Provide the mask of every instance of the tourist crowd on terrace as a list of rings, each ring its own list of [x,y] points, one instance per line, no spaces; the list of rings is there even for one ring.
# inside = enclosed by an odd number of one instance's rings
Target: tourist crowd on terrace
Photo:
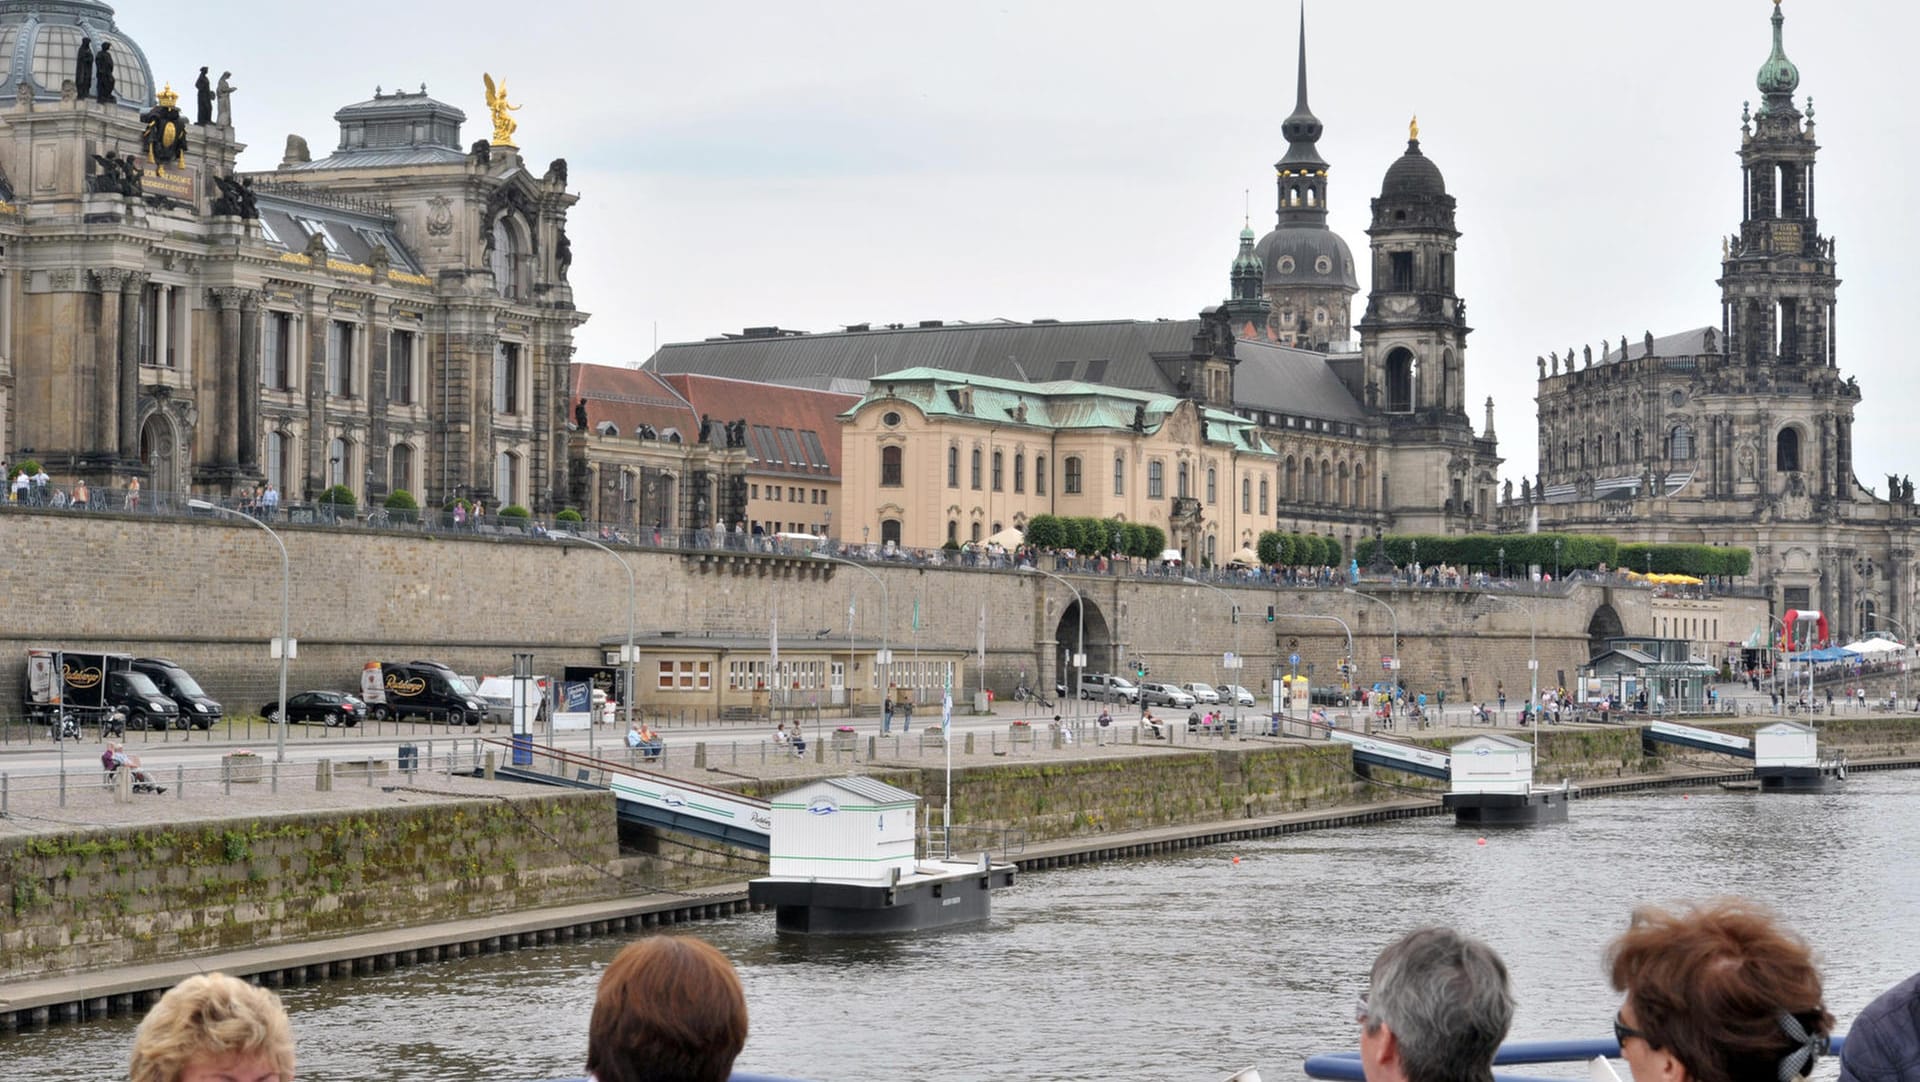
[[[336,485],[315,502],[286,503],[273,485],[258,485],[237,498],[205,500],[179,493],[93,486],[78,478],[62,484],[31,463],[32,473],[14,467],[5,485],[4,509],[204,517],[212,506],[243,513],[270,524],[540,538],[581,536],[615,547],[722,550],[769,555],[825,555],[858,562],[1016,570],[1028,568],[1081,575],[1181,578],[1265,588],[1340,589],[1363,583],[1432,589],[1558,592],[1577,582],[1648,586],[1659,596],[1693,598],[1756,594],[1759,588],[1736,581],[1746,573],[1747,550],[1685,545],[1619,545],[1611,539],[1570,535],[1527,535],[1439,538],[1361,538],[1347,548],[1336,538],[1267,531],[1252,545],[1214,561],[1167,547],[1160,528],[1108,521],[1111,548],[1104,553],[1073,544],[1033,544],[1016,529],[979,541],[953,541],[934,549],[801,534],[775,533],[741,522],[684,528],[587,521],[571,509],[539,516],[518,505],[488,507],[482,500],[459,497],[441,509],[421,508],[406,492],[393,493],[381,507],[362,505],[350,490]],[[1039,517],[1028,527],[1037,539],[1051,535]],[[1057,520],[1079,524],[1083,544],[1088,520]]]

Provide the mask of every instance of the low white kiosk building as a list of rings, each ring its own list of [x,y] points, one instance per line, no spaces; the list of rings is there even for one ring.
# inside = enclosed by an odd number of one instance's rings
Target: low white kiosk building
[[[1444,806],[1454,812],[1456,825],[1523,825],[1544,821],[1565,819],[1575,790],[1565,783],[1555,789],[1533,785],[1534,744],[1505,735],[1487,734],[1468,738],[1450,748],[1451,788],[1443,799]]]
[[[913,931],[983,921],[991,916],[991,890],[1012,885],[1013,866],[992,864],[984,854],[976,862],[922,860],[916,852],[919,796],[867,776],[819,779],[775,796],[771,802],[770,875],[748,883],[751,903],[775,907],[777,930],[787,933],[834,936]]]
[[[1829,780],[1845,780],[1844,761],[1823,762],[1819,756],[1817,733],[1812,727],[1794,721],[1780,721],[1756,729],[1754,736],[1755,775],[1763,791],[1817,791],[1823,789]]]

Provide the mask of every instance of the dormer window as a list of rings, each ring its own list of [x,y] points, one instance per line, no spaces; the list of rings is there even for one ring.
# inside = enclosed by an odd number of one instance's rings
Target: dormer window
[[[307,240],[317,236],[321,237],[327,250],[330,255],[338,255],[342,253],[342,249],[338,242],[329,231],[326,224],[316,219],[301,217],[295,217],[295,221],[305,232]]]

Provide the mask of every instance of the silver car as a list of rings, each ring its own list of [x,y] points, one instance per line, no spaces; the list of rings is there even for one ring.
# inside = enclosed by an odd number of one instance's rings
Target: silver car
[[[1252,692],[1245,688],[1237,685],[1217,685],[1215,689],[1219,696],[1221,702],[1230,703],[1250,707],[1257,705],[1257,701]]]
[[[1143,704],[1164,706],[1172,708],[1190,708],[1197,705],[1195,697],[1178,685],[1162,683],[1145,683],[1140,686],[1140,699]]]

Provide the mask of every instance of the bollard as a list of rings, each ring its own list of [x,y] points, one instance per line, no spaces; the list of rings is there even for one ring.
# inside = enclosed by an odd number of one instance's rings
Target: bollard
[[[694,749],[694,764],[695,769],[704,769],[707,764],[707,747],[705,742],[696,742]]]
[[[224,795],[231,796],[231,789],[232,779],[231,764],[227,757],[223,756],[221,770]]]
[[[1055,728],[1051,734],[1051,746],[1052,750],[1060,750],[1063,746],[1063,739],[1064,735],[1061,729]]]
[[[824,753],[826,740],[822,738],[821,734],[817,732],[815,738],[812,744],[816,764],[824,763]]]
[[[0,818],[5,818],[9,816],[10,783],[6,773],[0,771]]]
[[[870,762],[876,758],[877,737],[870,734],[868,738],[867,759]]]
[[[490,749],[485,753],[483,767],[483,777],[488,781],[495,781],[495,752]]]
[[[67,803],[67,775],[63,764],[59,773],[59,805],[64,808]]]
[[[279,762],[276,760],[270,764],[270,792],[277,794],[278,790],[278,770]]]
[[[184,800],[184,765],[176,765],[175,790],[177,800]]]
[[[329,759],[319,759],[316,765],[315,792],[330,792],[332,788],[333,775],[332,764]]]
[[[117,803],[130,803],[132,798],[132,771],[128,766],[122,765],[116,769],[114,779],[115,799]]]
[[[964,753],[969,756],[974,754],[974,732],[966,732],[964,742]]]
[[[731,765],[738,767],[738,741],[729,741]]]

